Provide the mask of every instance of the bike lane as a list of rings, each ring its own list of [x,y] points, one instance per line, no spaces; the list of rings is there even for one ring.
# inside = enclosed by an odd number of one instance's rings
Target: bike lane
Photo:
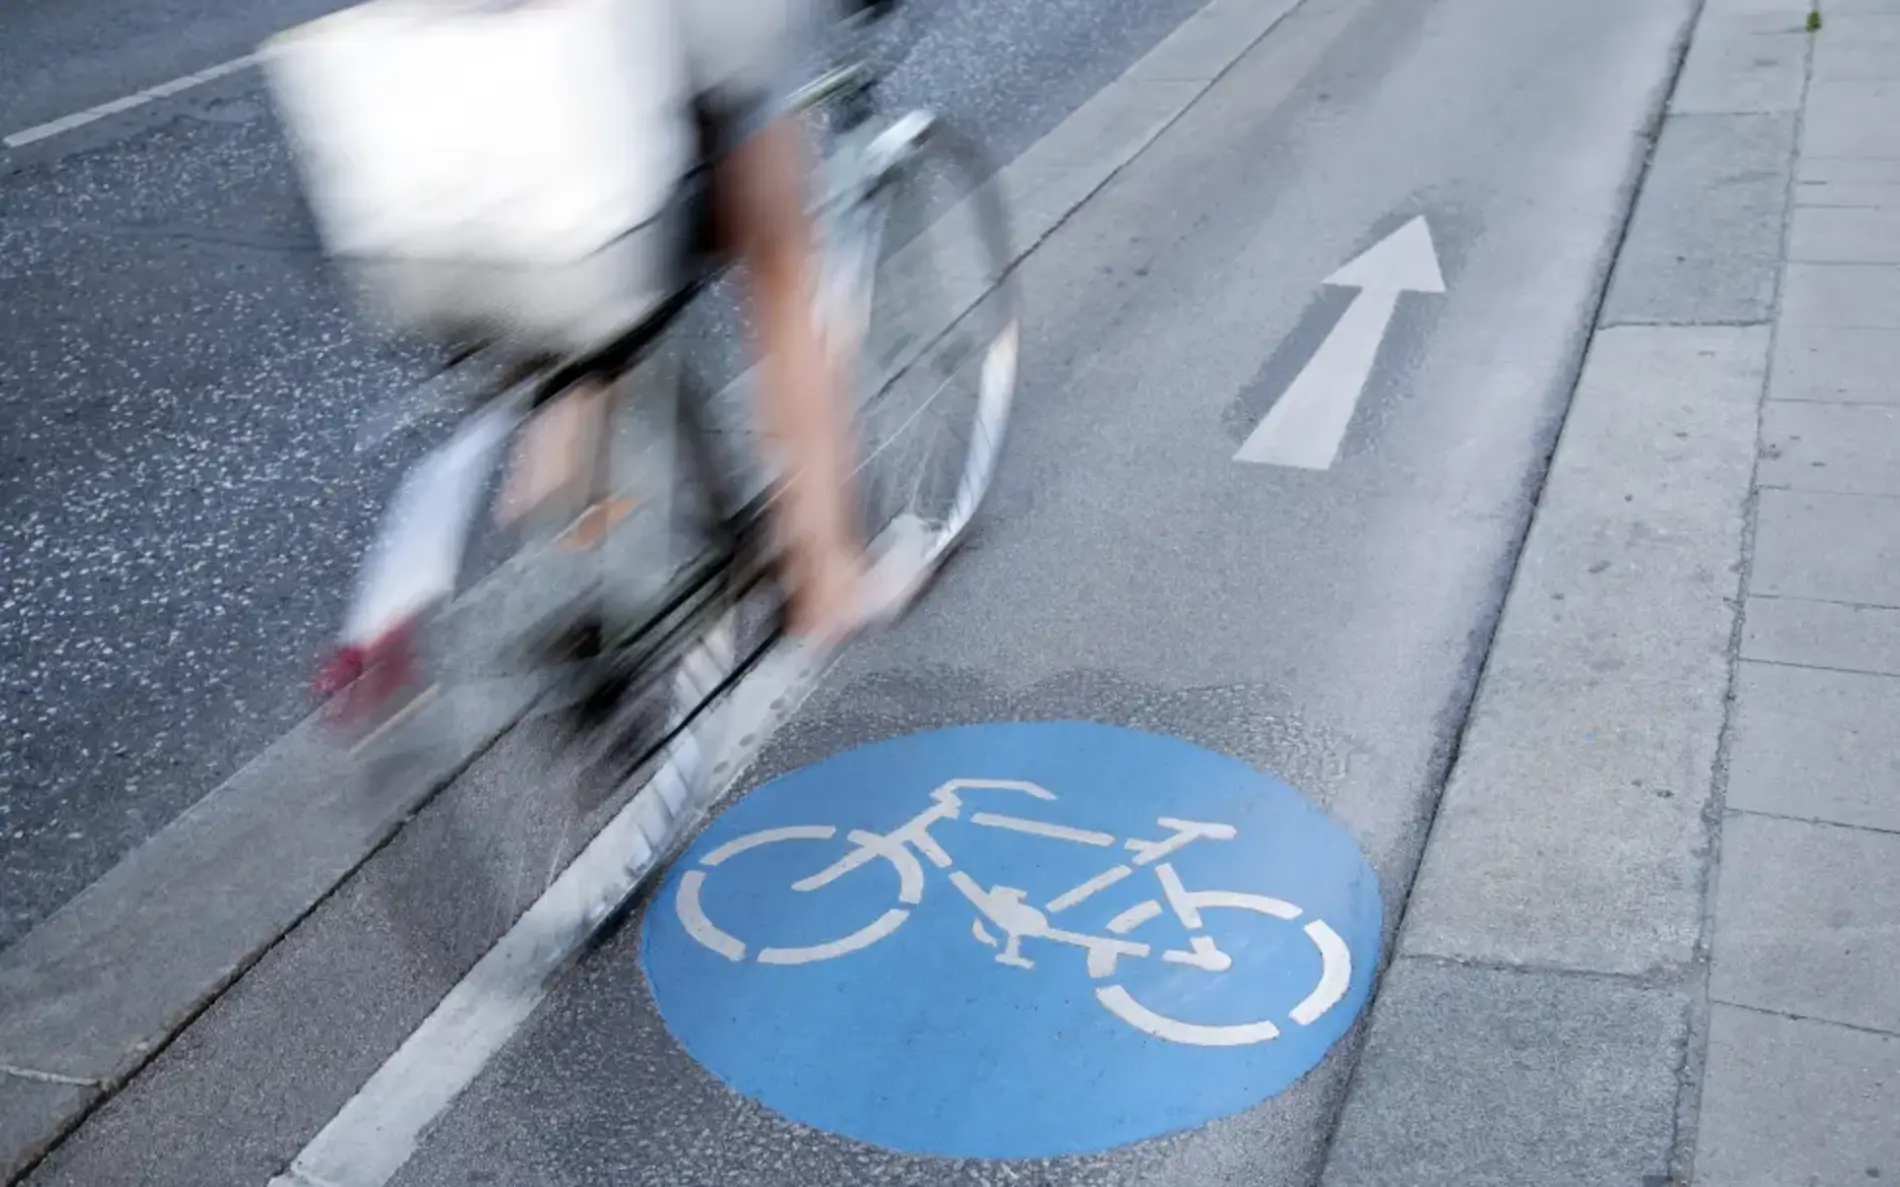
[[[1317,1179],[1382,942],[1396,924],[1563,408],[1690,3],[1308,0],[1024,264],[1027,335],[1013,446],[979,532],[906,623],[855,647],[767,749],[725,811],[427,1134],[396,1184],[1218,1183],[1303,1184]]]
[[[757,789],[719,818],[678,865],[644,924],[641,957],[657,1009],[674,1037],[700,1063],[741,1092],[793,1120],[889,1149],[954,1157],[1025,1158],[1099,1152],[1241,1111],[1294,1083],[1346,1030],[1368,994],[1382,924],[1376,878],[1348,832],[1286,785],[1232,758],[1159,734],[1076,721],[989,724],[903,735],[835,755]],[[979,1086],[930,1068],[1011,1067]],[[857,829],[812,823],[813,813],[858,822]],[[892,1051],[904,1052],[902,1068],[881,1066]]]

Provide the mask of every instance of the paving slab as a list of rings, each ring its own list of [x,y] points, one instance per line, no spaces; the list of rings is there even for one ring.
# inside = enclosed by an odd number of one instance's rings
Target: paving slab
[[[1729,808],[1878,829],[1900,830],[1900,737],[1892,726],[1900,714],[1900,680],[1888,675],[1745,661],[1738,670],[1727,801]],[[1893,624],[1893,611],[1872,611],[1836,604],[1753,599],[1748,613],[1765,612],[1766,630],[1779,630],[1769,649],[1781,654],[1825,658]],[[1871,640],[1866,656],[1855,665],[1892,664],[1893,635]],[[1825,648],[1805,643],[1831,628]]]
[[[1741,813],[1725,821],[1722,865],[1715,907],[1717,930],[1712,956],[1710,997],[1725,1003],[1900,1034],[1900,928],[1895,927],[1892,904],[1900,901],[1900,834]]]
[[[1804,118],[1802,151],[1825,156],[1900,157],[1900,80],[1853,79],[1825,82],[1818,79],[1810,86]]]
[[[1886,208],[1900,206],[1900,184],[1889,182],[1832,180],[1798,180],[1794,194],[1796,206]]]
[[[1780,268],[1788,173],[1795,145],[1796,119],[1792,113],[1729,115],[1674,115],[1664,124],[1614,272],[1601,317],[1602,325],[1634,323],[1749,323],[1765,321],[1772,311]]]
[[[1886,496],[1767,489],[1760,492],[1751,591],[1770,596],[1794,597],[1900,607],[1900,503]]]
[[[1704,12],[1709,14],[1734,15],[1778,16],[1797,22],[1804,21],[1813,4],[1813,0],[1705,0]]]
[[[1762,454],[1757,480],[1764,486],[1838,493],[1900,495],[1900,408],[1890,404],[1837,404],[1768,400],[1763,407]]]
[[[1841,1187],[1891,1181],[1900,1173],[1900,1043],[1900,1039],[1717,1005],[1712,1010],[1707,1071],[1697,1138],[1696,1183],[1704,1187]]]
[[[1889,6],[1883,10],[1867,8],[1841,10],[1829,3],[1823,33],[1813,39],[1813,76],[1816,83],[1864,80],[1900,80],[1900,7],[1892,6],[1889,0],[1879,0]]]
[[[1830,155],[1818,152],[1812,146],[1804,144],[1797,165],[1797,180],[1804,182],[1857,182],[1900,185],[1900,159],[1854,155]]]
[[[1752,596],[1747,602],[1740,657],[1772,663],[1900,676],[1900,610],[1812,600]]]
[[[1779,318],[1781,326],[1893,329],[1900,326],[1900,266],[1876,264],[1809,263],[1795,262],[1786,265]]]
[[[76,1122],[101,1094],[101,1089],[94,1085],[55,1082],[0,1071],[0,1181],[9,1181],[42,1149],[50,1136],[62,1133]]]
[[[1900,372],[1900,331],[1880,328],[1844,328],[1784,323],[1778,329],[1769,392],[1773,401],[1821,401],[1878,404],[1900,404],[1900,384],[1893,381]]]
[[[1755,409],[1765,377],[1766,329],[1628,327],[1598,333],[1582,375],[1413,895],[1400,945],[1409,954],[1634,973],[1690,958],[1700,925],[1707,800],[1723,713],[1745,499],[1755,450]]]
[[[1788,259],[1804,263],[1900,263],[1900,207],[1834,207],[1796,206],[1791,222]]]
[[[1689,998],[1678,989],[1640,987],[1617,979],[1529,970],[1503,970],[1407,958],[1388,969],[1374,1012],[1374,1025],[1321,1182],[1325,1187],[1575,1187],[1581,1183],[1660,1187],[1668,1181],[1680,1065],[1689,1026]]]
[[[1798,110],[1805,89],[1810,38],[1799,21],[1782,14],[1729,14],[1708,6],[1700,20],[1669,105],[1672,114],[1718,114],[1792,112]]]

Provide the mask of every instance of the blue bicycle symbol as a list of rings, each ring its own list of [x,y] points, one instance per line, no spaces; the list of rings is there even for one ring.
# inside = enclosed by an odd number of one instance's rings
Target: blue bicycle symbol
[[[1035,907],[1023,890],[999,884],[985,888],[960,867],[929,830],[939,822],[964,819],[964,792],[1010,792],[1047,802],[1058,797],[1035,782],[956,778],[930,793],[931,806],[888,834],[852,829],[843,838],[852,847],[821,870],[790,885],[792,893],[814,893],[877,861],[886,862],[897,874],[898,902],[861,927],[837,939],[809,946],[754,948],[710,919],[702,904],[707,877],[735,858],[765,846],[792,842],[835,843],[841,829],[829,824],[762,829],[718,846],[680,877],[675,906],[686,932],[706,948],[736,963],[750,959],[762,965],[796,965],[837,959],[872,946],[898,930],[922,900],[927,876],[919,855],[941,871],[977,912],[970,929],[976,940],[996,950],[996,962],[1027,971],[1036,965],[1022,950],[1027,939],[1081,948],[1097,1001],[1135,1029],[1169,1042],[1206,1047],[1238,1046],[1276,1039],[1281,1033],[1280,1023],[1267,1019],[1228,1025],[1203,1025],[1168,1017],[1140,1003],[1114,978],[1121,958],[1158,958],[1216,975],[1226,973],[1234,962],[1207,930],[1204,913],[1232,909],[1298,925],[1319,953],[1321,969],[1317,984],[1286,1016],[1294,1025],[1309,1026],[1342,1000],[1351,982],[1352,962],[1347,944],[1327,921],[1303,918],[1302,908],[1275,897],[1227,890],[1186,888],[1170,859],[1192,844],[1233,840],[1238,831],[1230,825],[1158,816],[1161,840],[1127,838],[1119,845],[1130,857]],[[1050,920],[1143,870],[1153,872],[1160,893],[1117,914],[1099,935],[1055,926]],[[1111,834],[980,810],[968,816],[967,823],[1112,851],[1119,839]],[[1187,948],[1160,948],[1132,937],[1145,924],[1170,911],[1190,936]]]

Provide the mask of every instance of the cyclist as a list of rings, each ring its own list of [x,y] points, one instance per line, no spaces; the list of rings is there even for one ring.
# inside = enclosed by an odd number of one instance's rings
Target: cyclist
[[[805,14],[802,0],[642,0],[672,4],[712,154],[713,211],[722,244],[743,265],[762,361],[758,411],[764,432],[780,451],[784,477],[778,525],[789,603],[788,628],[796,635],[835,643],[889,607],[895,596],[875,597],[875,588],[897,588],[892,580],[867,581],[851,486],[852,444],[848,398],[851,344],[826,340],[814,316],[813,235],[805,199],[806,159],[802,134],[786,107],[794,37]],[[504,491],[503,514],[515,517],[583,485],[606,409],[605,389],[585,383],[541,410],[522,439]],[[848,6],[868,8],[886,0],[843,0]]]

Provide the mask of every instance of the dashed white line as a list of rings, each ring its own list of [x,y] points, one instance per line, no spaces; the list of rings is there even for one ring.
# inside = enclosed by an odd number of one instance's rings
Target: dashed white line
[[[262,55],[253,53],[215,65],[199,71],[0,138],[0,145],[8,149],[17,149],[87,125],[112,115],[136,108],[155,100],[168,97],[241,71],[258,63]]]

